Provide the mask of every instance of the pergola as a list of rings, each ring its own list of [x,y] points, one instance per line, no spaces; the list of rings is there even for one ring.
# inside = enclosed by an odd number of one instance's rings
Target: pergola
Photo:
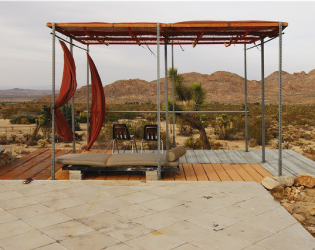
[[[265,162],[265,115],[264,70],[264,44],[269,41],[279,37],[279,148],[278,175],[282,176],[282,63],[282,37],[283,31],[289,24],[285,22],[263,21],[188,21],[190,22],[166,23],[151,23],[147,22],[135,23],[105,23],[101,22],[93,23],[47,23],[47,27],[52,29],[52,111],[52,179],[55,179],[55,130],[54,125],[55,81],[55,40],[57,32],[69,38],[70,48],[71,53],[74,45],[73,40],[85,46],[89,54],[89,45],[104,45],[108,46],[113,45],[157,45],[157,111],[148,111],[157,113],[158,133],[158,141],[160,141],[160,116],[162,111],[166,114],[166,130],[167,140],[166,149],[169,150],[168,139],[168,104],[167,100],[168,96],[167,55],[167,45],[172,45],[172,68],[174,68],[174,62],[173,45],[192,45],[193,47],[201,45],[222,45],[227,46],[240,44],[244,45],[244,64],[245,110],[239,111],[174,111],[174,75],[172,80],[173,120],[173,128],[175,125],[175,113],[188,113],[192,112],[209,113],[245,113],[245,134],[246,152],[248,152],[248,136],[247,123],[248,119],[247,96],[247,72],[246,51],[251,48],[247,48],[246,45],[253,45],[253,47],[261,46],[261,68],[262,102],[262,162]],[[165,78],[166,110],[161,111],[160,104],[160,45],[164,45],[165,53]],[[161,180],[160,145],[158,142],[158,179]],[[74,120],[74,101],[72,97],[72,119]],[[89,86],[89,70],[87,65],[87,86]],[[87,92],[87,104],[89,113],[89,92]],[[173,133],[173,145],[175,145],[175,133]],[[75,142],[73,142],[73,152],[75,152]],[[74,122],[72,123],[72,129],[74,133]],[[261,42],[257,45],[256,42]]]

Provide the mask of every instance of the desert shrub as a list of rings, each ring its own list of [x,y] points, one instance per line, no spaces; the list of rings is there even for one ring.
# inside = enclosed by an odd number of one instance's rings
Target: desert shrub
[[[15,134],[11,134],[10,136],[10,140],[13,142],[15,142],[17,137],[17,135]]]
[[[315,155],[315,147],[313,145],[310,145],[306,146],[304,149],[303,147],[303,152],[306,153],[313,155]]]
[[[79,115],[78,117],[77,115],[77,121],[80,123],[87,123],[87,113],[83,112],[82,111]]]
[[[192,137],[194,136],[190,136],[184,143],[185,146],[190,149],[200,149],[202,148],[202,144],[199,138],[195,139],[195,138]]]
[[[250,122],[248,128],[248,136],[250,139],[252,138],[256,140],[258,145],[262,145],[262,120],[261,116],[257,116],[257,117],[250,119]],[[265,143],[268,144],[272,137],[271,133],[267,130],[265,134]],[[265,128],[268,128],[270,125],[270,120],[266,119],[265,120]]]
[[[211,148],[212,150],[223,149],[224,147],[224,146],[221,142],[217,141],[210,141]]]
[[[10,123],[13,124],[32,124],[36,123],[35,119],[36,119],[35,117],[31,116],[20,115],[20,116],[15,117],[10,120]]]
[[[0,133],[0,143],[3,144],[7,144],[7,137],[6,133]]]
[[[37,144],[38,142],[38,144],[41,148],[45,148],[48,144],[48,141],[45,139],[42,139],[38,140]]]
[[[28,140],[29,140],[31,135],[29,133],[25,133],[24,132],[23,137],[26,143]]]
[[[249,146],[251,147],[254,147],[258,145],[257,140],[253,138],[250,138],[248,142],[249,142]]]

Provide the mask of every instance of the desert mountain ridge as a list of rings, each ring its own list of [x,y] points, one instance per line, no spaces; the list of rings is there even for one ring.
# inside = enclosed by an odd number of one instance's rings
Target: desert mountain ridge
[[[238,104],[244,103],[244,78],[234,73],[222,71],[218,71],[209,75],[195,72],[185,73],[181,74],[183,78],[183,83],[188,84],[194,82],[200,82],[205,90],[207,103],[215,103]],[[139,79],[131,79],[127,80],[119,80],[104,87],[106,102],[108,104],[141,103],[157,103],[157,98],[156,94],[157,86],[156,80],[150,82]],[[315,69],[307,74],[303,71],[299,73],[295,73],[291,74],[286,72],[282,73],[282,92],[284,104],[315,104]],[[278,104],[278,93],[279,89],[278,85],[279,77],[278,70],[265,78],[265,100],[266,104]],[[251,80],[247,80],[248,88],[248,103],[261,102],[261,81]],[[83,86],[77,90],[74,97],[76,103],[86,103],[87,87]],[[160,79],[161,89],[161,101],[165,101],[165,78]],[[34,100],[37,102],[51,102],[51,95]],[[171,97],[172,89],[172,83],[168,80],[168,88],[169,98]]]

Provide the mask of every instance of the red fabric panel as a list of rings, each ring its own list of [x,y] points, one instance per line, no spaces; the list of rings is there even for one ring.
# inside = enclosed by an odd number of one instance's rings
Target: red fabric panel
[[[62,82],[58,98],[55,102],[55,125],[57,134],[68,141],[73,141],[73,132],[71,128],[66,119],[59,109],[60,108],[70,101],[75,92],[77,87],[76,74],[76,68],[74,60],[72,55],[65,43],[59,40],[60,43],[64,52],[64,65]]]
[[[91,58],[87,52],[87,54],[88,60],[90,68],[91,74],[91,79],[92,97],[92,101],[90,113],[90,120],[89,137],[89,141],[87,146],[85,150],[89,150],[97,138],[100,132],[102,126],[105,119],[105,96],[104,91],[100,77],[93,61]]]

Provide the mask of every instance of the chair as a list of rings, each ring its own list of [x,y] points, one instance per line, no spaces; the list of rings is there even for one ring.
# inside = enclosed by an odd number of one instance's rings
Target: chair
[[[157,141],[158,139],[157,132],[157,128],[158,128],[156,124],[149,124],[144,126],[144,133],[143,138],[141,144],[141,154],[143,151],[143,142]],[[163,142],[161,139],[160,142],[162,145],[162,154],[163,152]]]
[[[138,152],[136,142],[134,138],[134,135],[130,135],[126,124],[113,124],[113,138],[112,153],[114,153],[115,142],[116,144],[116,146],[119,154],[118,141],[119,140],[123,141],[130,140],[132,141],[132,152],[133,154],[133,149],[135,144],[136,152]]]

